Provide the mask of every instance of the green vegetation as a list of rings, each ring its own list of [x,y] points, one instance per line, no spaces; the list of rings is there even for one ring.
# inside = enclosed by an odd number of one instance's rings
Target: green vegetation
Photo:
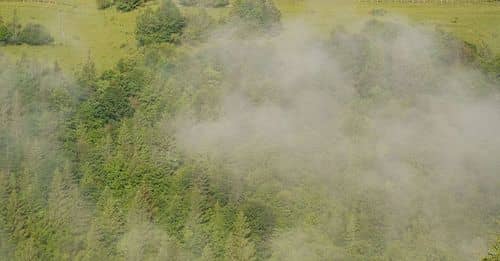
[[[23,27],[20,23],[19,25],[16,15],[15,15],[12,22],[9,24],[4,23],[0,16],[0,43],[7,44],[20,44],[24,43],[30,45],[46,45],[52,43],[54,40],[50,34],[45,27],[39,24],[35,24],[29,23]]]
[[[499,237],[496,242],[494,246],[488,251],[488,256],[482,259],[484,261],[496,261],[500,259],[500,237]]]
[[[2,47],[1,51],[12,57],[18,57],[24,55],[51,62],[57,61],[63,68],[72,70],[84,60],[91,51],[99,70],[110,68],[120,58],[135,51],[136,41],[134,36],[136,17],[141,12],[143,7],[127,13],[117,12],[114,7],[103,10],[96,9],[96,2],[79,0],[65,1],[54,7],[13,1],[0,2],[0,14],[6,22],[11,21],[15,9],[22,24],[38,23],[46,27],[54,38],[56,46],[8,46]],[[327,37],[333,28],[341,24],[353,24],[360,19],[365,19],[370,16],[373,9],[385,9],[388,13],[384,17],[388,18],[394,16],[408,17],[411,21],[439,27],[467,41],[476,45],[486,44],[496,54],[500,53],[499,37],[500,32],[497,25],[500,21],[497,14],[500,7],[493,3],[463,4],[459,3],[455,4],[442,5],[433,1],[426,4],[415,4],[379,3],[333,0],[276,0],[276,5],[281,12],[284,23],[292,22],[298,19],[307,23],[320,34]],[[207,10],[208,14],[217,21],[228,15],[230,7],[225,8],[211,8]],[[181,13],[190,14],[196,7],[181,8]],[[455,18],[459,18],[456,23],[452,23]],[[153,0],[148,5],[155,5]]]
[[[77,12],[70,7],[61,7],[61,12],[47,9],[41,20],[47,31],[32,22],[37,7],[20,4],[19,14],[0,22],[0,41],[16,36],[26,42],[45,43],[54,35],[54,46],[0,46],[0,76],[0,259],[11,260],[486,260],[498,260],[500,224],[499,125],[500,57],[488,43],[463,39],[443,28],[429,28],[394,19],[391,4],[357,6],[360,20],[353,26],[343,26],[341,13],[353,4],[338,5],[333,13],[340,15],[335,23],[325,18],[332,5],[318,0],[304,1],[236,0],[227,8],[200,8],[199,4],[180,8],[170,0],[122,13],[110,8],[97,9],[94,2]],[[72,11],[73,17],[62,24],[57,16]],[[76,60],[83,62],[72,71],[66,68]],[[307,19],[304,23],[290,22],[301,14]],[[9,21],[27,26],[13,30]],[[0,3],[11,11],[15,4]],[[20,56],[19,50],[27,51],[28,56]],[[47,54],[51,59],[36,61]]]
[[[210,7],[214,8],[218,8],[227,6],[229,4],[229,0],[180,0],[179,2],[181,5],[188,6]]]
[[[96,0],[96,4],[98,9],[105,9],[110,7],[114,4],[113,0]]]
[[[49,44],[53,42],[54,40],[53,38],[47,30],[42,26],[38,24],[27,24],[27,25],[23,27],[19,34],[19,41],[30,45],[40,45]]]
[[[133,10],[137,8],[142,5],[145,1],[143,0],[116,0],[115,3],[117,9],[121,11],[128,12]]]
[[[240,19],[247,25],[254,29],[263,29],[267,30],[272,28],[279,24],[281,16],[280,11],[276,7],[272,0],[235,0],[233,4],[232,11],[232,15]]]
[[[12,33],[7,24],[5,24],[1,18],[0,16],[0,42],[4,44],[7,43],[12,36]]]
[[[147,9],[137,18],[136,37],[139,45],[145,45],[155,43],[174,43],[179,42],[182,31],[185,26],[185,19],[181,14],[176,5],[170,0],[162,0],[160,7],[156,10]]]

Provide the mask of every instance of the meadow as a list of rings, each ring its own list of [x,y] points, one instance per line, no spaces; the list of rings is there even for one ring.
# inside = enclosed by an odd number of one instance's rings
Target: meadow
[[[24,55],[46,61],[53,62],[57,61],[62,67],[72,70],[79,65],[90,55],[95,59],[98,69],[110,68],[120,58],[136,51],[136,42],[134,38],[135,24],[135,19],[140,10],[124,13],[119,12],[112,8],[105,10],[97,10],[94,1],[76,0],[71,1],[65,0],[54,5],[29,2],[11,1],[0,1],[0,16],[7,21],[16,13],[22,23],[33,22],[42,24],[48,27],[56,40],[54,45],[46,46],[6,46],[0,47],[0,51],[14,57],[19,57]],[[308,25],[320,35],[327,37],[336,26],[343,25],[353,29],[360,24],[360,20],[371,18],[371,11],[375,9],[382,9],[387,11],[386,17],[397,18],[420,24],[435,26],[455,34],[459,37],[474,44],[485,44],[496,53],[500,53],[500,3],[481,3],[473,4],[467,3],[447,4],[443,5],[436,2],[424,4],[398,3],[383,3],[348,1],[314,0],[279,0],[275,2],[282,13],[285,26],[299,21]],[[217,18],[227,15],[229,6],[225,8],[208,10],[211,16]],[[190,12],[192,8],[182,8],[182,12]],[[148,5],[156,5],[153,1]]]

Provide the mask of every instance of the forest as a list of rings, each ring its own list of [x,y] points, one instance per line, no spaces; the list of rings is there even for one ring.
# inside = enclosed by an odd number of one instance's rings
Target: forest
[[[114,0],[96,0],[96,12],[134,13],[134,49],[108,68],[98,65],[91,50],[73,71],[58,63],[23,55],[7,55],[9,48],[58,48],[58,36],[43,25],[18,20],[18,14],[0,20],[0,260],[226,260],[237,261],[264,260],[500,260],[500,54],[485,43],[467,41],[448,31],[391,16],[382,8],[376,8],[354,26],[338,25],[319,37],[307,23],[286,20],[274,0]],[[214,9],[228,11],[214,14]]]

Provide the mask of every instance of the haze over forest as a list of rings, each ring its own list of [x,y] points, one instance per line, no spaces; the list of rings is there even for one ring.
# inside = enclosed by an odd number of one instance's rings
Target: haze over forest
[[[500,69],[499,34],[490,21],[500,21],[500,4],[497,0],[477,3],[429,1],[423,3],[383,1],[377,3],[307,0],[119,0],[20,3],[0,0],[0,260],[473,260],[496,261],[500,258]],[[79,21],[79,9],[95,21],[105,21],[90,39],[91,24]],[[56,10],[68,20],[74,11],[75,18],[63,31],[49,10]],[[426,15],[448,21],[441,24],[425,19]],[[478,18],[457,16],[465,9]],[[332,10],[338,17],[326,15]]]

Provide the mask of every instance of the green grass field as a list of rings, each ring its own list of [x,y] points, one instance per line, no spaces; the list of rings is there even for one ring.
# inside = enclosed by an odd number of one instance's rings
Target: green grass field
[[[128,13],[119,13],[113,8],[103,11],[97,10],[94,1],[74,0],[70,3],[53,6],[32,3],[10,2],[4,2],[0,1],[0,15],[5,20],[11,19],[15,9],[22,23],[31,22],[37,22],[45,25],[49,28],[56,40],[55,45],[38,47],[26,46],[6,46],[0,47],[0,52],[17,57],[23,55],[34,57],[47,61],[57,61],[65,68],[72,68],[81,63],[90,52],[100,69],[107,68],[112,65],[120,58],[135,50],[134,32],[135,28],[135,17],[141,10]],[[458,4],[450,5],[428,4],[386,4],[360,3],[353,1],[316,0],[275,0],[282,13],[285,26],[293,21],[301,21],[309,25],[318,32],[327,35],[336,25],[343,24],[355,26],[358,22],[370,16],[370,11],[377,7],[389,12],[385,17],[399,17],[413,22],[436,26],[454,33],[465,40],[475,43],[485,42],[496,53],[500,53],[500,4]],[[211,10],[210,14],[218,16],[228,10]]]
[[[114,64],[118,58],[124,56],[135,49],[134,31],[137,11],[128,13],[119,13],[112,9],[101,11],[97,10],[93,1],[82,1],[72,5],[60,5],[56,7],[30,3],[18,3],[12,2],[0,3],[0,15],[6,20],[11,19],[15,9],[22,24],[29,22],[41,23],[48,27],[55,39],[55,44],[51,46],[7,46],[1,47],[0,51],[4,50],[8,54],[19,56],[23,54],[45,60],[52,61],[57,60],[64,68],[71,68],[80,63],[91,53],[100,68],[105,68]]]

